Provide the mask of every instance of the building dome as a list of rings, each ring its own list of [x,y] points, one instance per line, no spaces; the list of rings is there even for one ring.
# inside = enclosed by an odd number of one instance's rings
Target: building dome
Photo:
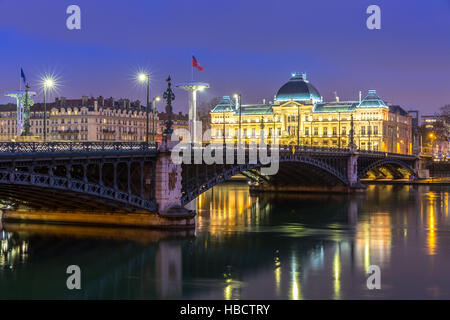
[[[380,107],[384,108],[388,108],[388,107],[382,99],[377,95],[376,90],[369,90],[367,95],[361,102],[358,106],[358,107],[363,108],[380,108]]]
[[[306,73],[293,73],[289,81],[282,86],[278,91],[275,100],[280,102],[284,102],[292,100],[297,101],[307,101],[312,100],[313,104],[314,103],[320,102],[322,99],[317,89],[306,80]]]

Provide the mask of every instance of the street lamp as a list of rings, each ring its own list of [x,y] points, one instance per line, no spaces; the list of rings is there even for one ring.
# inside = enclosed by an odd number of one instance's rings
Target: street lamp
[[[157,96],[152,99],[152,137],[153,137],[152,141],[154,144],[155,140],[155,122],[156,106],[156,102],[161,100],[159,96]]]
[[[148,144],[149,140],[149,95],[149,80],[150,76],[148,73],[142,72],[138,74],[138,80],[141,82],[145,82],[146,84],[147,89],[146,92],[146,141]]]
[[[202,141],[201,136],[197,137],[198,133],[197,126],[197,91],[202,91],[207,88],[209,88],[209,84],[202,82],[189,82],[185,83],[180,83],[174,87],[182,89],[190,93],[189,106],[189,124],[190,142],[195,144]]]
[[[297,123],[298,121],[297,126],[297,145],[300,146],[300,105],[297,105]]]
[[[238,131],[239,129],[238,138],[238,146],[242,145],[241,144],[241,110],[241,94],[236,93],[235,92],[234,97],[236,100],[236,105],[239,109],[239,126]]]
[[[430,146],[430,154],[433,155],[434,141],[436,137],[435,136],[433,133],[429,133],[429,135],[428,135],[431,141]]]
[[[338,147],[340,150],[341,146],[341,112],[338,112]]]
[[[46,141],[47,131],[47,124],[46,126],[47,117],[46,98],[47,90],[53,88],[55,84],[55,80],[53,78],[49,77],[45,77],[42,82],[43,86],[44,100],[44,142]]]

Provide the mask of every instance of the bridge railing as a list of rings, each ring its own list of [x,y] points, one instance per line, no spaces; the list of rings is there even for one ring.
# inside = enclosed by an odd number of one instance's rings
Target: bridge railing
[[[277,145],[280,151],[299,152],[319,152],[342,153],[348,153],[352,150],[349,148],[325,147],[320,147],[304,145]],[[377,151],[372,150],[356,149],[356,153],[365,154],[376,155],[389,157],[407,157],[416,158],[416,155],[412,155],[396,153]],[[273,146],[269,145],[262,146],[255,144],[256,145],[242,144],[242,146],[245,150],[249,150],[252,148],[260,149],[265,148],[269,149]],[[215,145],[220,148],[221,144],[219,143],[215,144],[205,143],[201,146],[191,145],[195,148],[202,148],[206,147],[210,145]],[[233,148],[237,148],[239,147],[236,143]],[[227,147],[230,145],[226,145]]]
[[[323,147],[305,146],[300,146],[284,145],[280,145],[280,150],[285,151],[314,152],[323,152],[342,153],[346,153],[350,152],[350,149],[346,148]]]
[[[361,149],[362,150],[357,150],[358,153],[365,154],[371,154],[383,156],[388,157],[401,157],[403,158],[408,157],[413,158],[417,158],[417,155],[402,154],[400,153],[385,152],[369,150],[365,150]]]
[[[303,145],[299,146],[295,145],[275,145],[282,151],[298,151],[321,152],[332,152],[337,153],[344,152],[348,152],[351,150],[347,148],[321,147]],[[263,146],[255,144],[253,145],[246,144],[242,144],[241,147],[246,150],[249,150],[253,148],[257,149],[266,148],[270,150],[272,147],[272,145],[265,145]],[[202,148],[210,146],[215,146],[220,149],[220,146],[224,145],[219,143],[215,144],[209,143],[205,143],[201,146],[191,145],[191,147],[197,148]],[[237,149],[240,145],[234,144],[234,147],[232,144],[231,146]],[[229,147],[228,143],[225,148],[225,149]],[[188,143],[184,146],[186,147],[189,145]]]
[[[0,154],[34,153],[44,153],[67,152],[98,152],[137,151],[156,150],[157,146],[156,143],[137,142],[0,142]]]

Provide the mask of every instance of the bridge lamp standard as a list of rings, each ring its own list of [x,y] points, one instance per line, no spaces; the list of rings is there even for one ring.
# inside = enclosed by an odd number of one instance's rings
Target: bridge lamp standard
[[[201,137],[197,137],[198,134],[197,129],[202,129],[197,127],[197,91],[202,91],[207,88],[209,88],[209,84],[204,82],[187,82],[185,83],[181,83],[174,86],[177,88],[182,89],[189,92],[189,124],[190,142],[195,144],[202,141]]]
[[[300,146],[300,105],[297,105],[297,145]]]
[[[46,141],[47,135],[47,125],[46,123],[47,119],[47,115],[46,100],[47,90],[50,90],[55,87],[55,81],[53,78],[49,77],[46,77],[42,79],[43,92],[44,98],[44,142]]]
[[[161,100],[159,96],[157,96],[152,99],[152,139],[153,137],[152,141],[154,144],[155,140],[155,134],[156,136],[155,129],[155,122],[156,106],[156,102]]]
[[[149,142],[149,104],[150,106],[149,97],[149,91],[150,87],[149,86],[150,76],[149,74],[145,72],[142,72],[138,74],[137,78],[139,82],[147,84],[146,85],[146,140],[145,140],[148,144]]]

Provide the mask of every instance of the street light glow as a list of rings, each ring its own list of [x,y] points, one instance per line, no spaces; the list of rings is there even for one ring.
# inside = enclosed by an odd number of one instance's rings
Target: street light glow
[[[148,78],[148,74],[144,73],[139,73],[138,76],[138,80],[141,82],[145,82]]]
[[[52,89],[56,89],[58,86],[57,78],[51,75],[46,75],[41,78],[41,86],[46,90]]]
[[[54,80],[51,78],[48,78],[44,79],[44,86],[47,88],[52,88],[54,85]]]
[[[156,97],[155,98],[156,101],[160,101],[160,97],[158,96]]]

